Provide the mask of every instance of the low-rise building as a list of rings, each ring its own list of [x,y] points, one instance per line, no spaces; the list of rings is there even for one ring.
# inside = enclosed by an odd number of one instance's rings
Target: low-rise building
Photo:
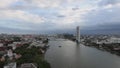
[[[0,47],[3,47],[3,43],[0,43]]]
[[[21,68],[38,68],[32,63],[25,63],[21,65]]]
[[[112,43],[120,43],[120,38],[112,37],[108,40]]]
[[[5,54],[7,52],[5,50],[7,49],[4,47],[0,47],[0,54]]]
[[[10,63],[7,65],[3,67],[5,68],[16,68],[16,63],[15,62],[14,63]]]

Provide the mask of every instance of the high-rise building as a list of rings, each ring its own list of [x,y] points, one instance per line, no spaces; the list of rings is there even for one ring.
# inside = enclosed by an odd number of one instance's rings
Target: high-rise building
[[[79,43],[80,43],[80,28],[81,27],[77,26],[76,31],[76,42]]]

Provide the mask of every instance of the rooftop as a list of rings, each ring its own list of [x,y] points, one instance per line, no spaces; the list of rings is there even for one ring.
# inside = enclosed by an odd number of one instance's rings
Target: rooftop
[[[25,63],[21,65],[21,68],[38,68],[32,63]]]

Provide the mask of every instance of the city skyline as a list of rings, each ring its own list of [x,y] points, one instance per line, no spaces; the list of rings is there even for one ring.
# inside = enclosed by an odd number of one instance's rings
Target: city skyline
[[[55,33],[63,33],[67,31],[69,32],[73,32],[74,31],[76,26],[80,26],[80,28],[83,33],[88,32],[88,29],[91,34],[93,30],[93,32],[114,33],[120,33],[119,31],[120,27],[119,28],[120,24],[120,1],[118,0],[79,0],[53,0],[49,1],[45,0],[1,0],[0,5],[0,33]]]

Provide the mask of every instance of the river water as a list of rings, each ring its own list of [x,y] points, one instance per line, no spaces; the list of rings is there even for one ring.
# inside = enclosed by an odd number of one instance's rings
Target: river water
[[[67,40],[63,40],[59,39],[55,41],[50,41],[49,43],[50,47],[47,51],[45,55],[45,59],[50,63],[52,68],[120,68],[120,57],[109,53],[107,52],[101,51],[95,48],[89,47],[82,45],[78,45],[74,42]],[[62,47],[59,47],[60,46]]]

